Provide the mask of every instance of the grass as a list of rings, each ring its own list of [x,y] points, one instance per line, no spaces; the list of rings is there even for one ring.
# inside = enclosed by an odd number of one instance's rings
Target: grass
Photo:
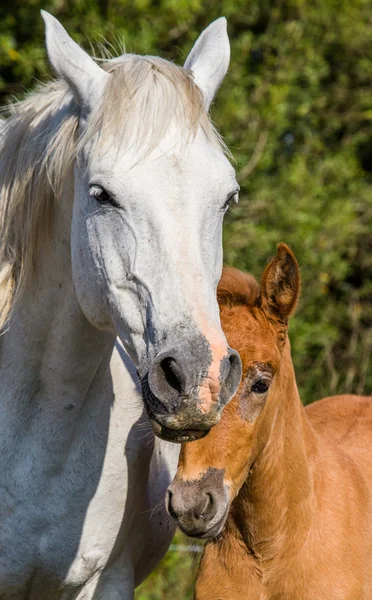
[[[165,556],[158,566],[152,573],[137,589],[135,593],[135,600],[193,600],[195,578],[201,554],[197,549],[202,548],[202,544],[193,542],[188,538],[179,532],[177,532],[170,548]]]

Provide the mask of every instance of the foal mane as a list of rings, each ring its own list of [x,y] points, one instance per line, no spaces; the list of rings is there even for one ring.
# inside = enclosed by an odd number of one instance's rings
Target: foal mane
[[[254,277],[249,273],[244,272],[232,267],[224,267],[220,281],[217,290],[217,296],[220,306],[235,306],[244,305],[253,306],[258,298],[259,297],[260,287]]]
[[[25,99],[10,106],[8,118],[0,123],[0,331],[7,320],[14,301],[23,293],[34,272],[38,250],[48,240],[54,204],[60,197],[68,171],[81,150],[88,142],[92,142],[92,153],[103,151],[102,142],[110,143],[114,138],[122,149],[134,151],[138,161],[144,159],[162,139],[171,122],[176,121],[187,144],[200,127],[211,142],[227,151],[204,108],[202,93],[193,81],[191,73],[159,57],[141,56],[127,54],[104,63],[101,67],[111,74],[101,100],[90,116],[83,136],[79,140],[78,129],[79,109],[66,83],[60,80],[45,84]],[[135,148],[131,140],[135,132]]]

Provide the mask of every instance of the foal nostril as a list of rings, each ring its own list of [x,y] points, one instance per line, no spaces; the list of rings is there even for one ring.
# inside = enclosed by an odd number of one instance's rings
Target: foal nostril
[[[187,519],[195,523],[200,522],[205,522],[207,523],[212,519],[216,512],[216,502],[212,492],[197,494],[193,493],[191,494],[179,492],[175,494],[168,488],[166,495],[166,506],[170,516],[177,521]]]
[[[185,383],[185,378],[181,368],[177,362],[176,359],[171,356],[167,356],[161,360],[159,365],[165,379],[168,385],[175,390],[179,394],[184,391]]]
[[[173,494],[170,490],[169,487],[166,492],[165,503],[166,508],[169,514],[173,519],[177,520],[177,515],[173,508],[172,503]]]
[[[212,493],[208,493],[201,496],[199,503],[195,506],[194,513],[194,519],[201,519],[207,521],[209,521],[213,514],[214,503]]]

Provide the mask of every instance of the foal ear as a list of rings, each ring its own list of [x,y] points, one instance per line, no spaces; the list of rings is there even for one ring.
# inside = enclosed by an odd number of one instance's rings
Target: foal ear
[[[296,259],[289,247],[285,243],[278,244],[277,254],[265,269],[262,279],[260,297],[260,304],[262,308],[282,321],[287,322],[289,317],[294,310],[299,296],[300,288],[300,273],[298,264]]]
[[[99,67],[77,43],[75,43],[57,19],[42,9],[41,14],[44,20],[46,28],[46,43],[49,60],[56,71],[62,78],[66,80],[82,107],[89,110],[95,105],[105,84],[109,75]]]
[[[227,23],[225,17],[221,17],[213,22],[204,30],[195,43],[185,62],[184,67],[192,72],[195,82],[201,90],[203,94],[205,107],[208,110],[217,90],[223,79],[228,69],[230,58],[230,46],[227,31]]]

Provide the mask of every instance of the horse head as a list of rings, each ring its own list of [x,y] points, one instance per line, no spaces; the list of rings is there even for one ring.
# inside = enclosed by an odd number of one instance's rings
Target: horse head
[[[73,282],[80,306],[87,319],[98,329],[118,335],[138,370],[146,409],[155,432],[161,437],[174,441],[199,438],[218,422],[222,409],[236,390],[241,376],[241,364],[237,353],[228,346],[220,325],[216,289],[222,267],[222,221],[229,204],[237,199],[238,189],[233,169],[225,155],[223,146],[208,117],[209,106],[227,70],[229,59],[229,47],[225,19],[216,20],[201,34],[182,68],[157,57],[125,54],[100,67],[74,42],[56,19],[44,12],[48,56],[56,71],[67,84],[67,99],[78,116],[78,140],[73,183],[74,195],[71,232]]]

